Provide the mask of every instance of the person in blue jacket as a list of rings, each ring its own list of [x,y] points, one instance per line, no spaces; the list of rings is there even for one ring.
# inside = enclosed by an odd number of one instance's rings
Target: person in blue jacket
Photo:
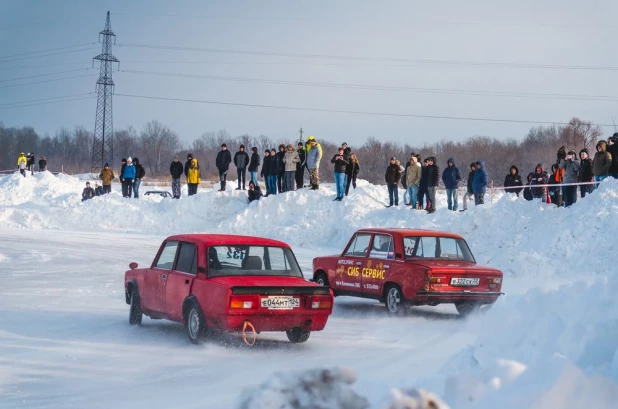
[[[473,184],[473,191],[475,199],[475,205],[484,204],[484,196],[486,192],[488,181],[488,174],[485,168],[484,160],[480,160],[476,162],[476,170],[474,175]]]
[[[458,205],[458,195],[457,191],[461,177],[459,169],[456,167],[455,163],[454,158],[449,158],[447,162],[447,168],[443,171],[442,176],[442,180],[444,184],[446,189],[448,205],[448,209],[453,211],[457,211]]]
[[[123,197],[132,198],[133,186],[136,176],[136,169],[132,162],[132,158],[128,157],[126,164],[122,172],[122,189]]]

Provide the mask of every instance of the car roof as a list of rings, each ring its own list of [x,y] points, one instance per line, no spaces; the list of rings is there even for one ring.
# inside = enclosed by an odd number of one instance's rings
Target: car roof
[[[400,228],[367,228],[358,230],[357,232],[370,233],[381,233],[394,235],[401,236],[418,236],[441,237],[448,237],[452,238],[463,239],[463,237],[457,234],[449,232],[429,230],[422,229]]]
[[[218,234],[209,234],[202,233],[198,234],[184,234],[169,236],[165,241],[183,241],[192,242],[198,244],[202,244],[206,246],[219,245],[232,245],[236,244],[241,245],[260,245],[286,247],[290,249],[289,245],[281,241],[261,237],[240,235]]]

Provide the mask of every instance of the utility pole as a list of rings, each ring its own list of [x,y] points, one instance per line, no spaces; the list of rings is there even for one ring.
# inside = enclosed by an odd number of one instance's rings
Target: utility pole
[[[299,142],[302,143],[303,143],[303,130],[301,126],[299,133],[300,133]]]
[[[93,140],[92,167],[92,172],[98,172],[107,161],[113,167],[113,121],[112,98],[114,91],[114,83],[112,77],[113,68],[112,64],[119,61],[112,53],[112,36],[115,44],[115,35],[111,29],[110,13],[108,10],[104,30],[99,33],[99,42],[103,35],[102,44],[102,53],[93,58],[93,68],[95,59],[100,61],[100,76],[96,84],[98,95],[95,124]]]

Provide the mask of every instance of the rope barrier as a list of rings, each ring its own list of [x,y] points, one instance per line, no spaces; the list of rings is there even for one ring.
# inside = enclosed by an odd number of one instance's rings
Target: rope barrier
[[[243,339],[244,342],[249,346],[254,346],[256,342],[257,336],[256,330],[255,329],[253,325],[247,320],[246,320],[243,325],[242,333]],[[246,332],[248,326],[252,331],[252,339],[250,343],[249,341]]]

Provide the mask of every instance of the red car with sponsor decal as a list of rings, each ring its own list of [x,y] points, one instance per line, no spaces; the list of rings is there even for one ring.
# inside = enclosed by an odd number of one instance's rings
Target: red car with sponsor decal
[[[374,299],[384,302],[390,313],[396,313],[405,305],[433,305],[453,303],[461,315],[466,315],[477,310],[480,306],[494,303],[502,293],[501,289],[503,273],[497,269],[477,265],[475,260],[465,240],[457,234],[424,230],[389,228],[361,229],[354,234],[342,254],[313,258],[313,280],[319,284],[331,287],[336,295],[346,295]]]
[[[186,324],[190,342],[198,343],[204,336],[220,332],[241,331],[247,344],[246,330],[251,330],[253,344],[256,334],[262,331],[285,331],[289,340],[294,343],[305,342],[309,337],[311,331],[318,331],[324,328],[333,307],[333,294],[331,290],[305,279],[290,247],[283,242],[257,237],[229,235],[187,234],[168,237],[162,244],[150,267],[139,269],[136,263],[130,263],[130,269],[125,274],[125,287],[126,303],[130,305],[129,323],[133,325],[141,323],[144,314],[154,319],[162,318]]]

